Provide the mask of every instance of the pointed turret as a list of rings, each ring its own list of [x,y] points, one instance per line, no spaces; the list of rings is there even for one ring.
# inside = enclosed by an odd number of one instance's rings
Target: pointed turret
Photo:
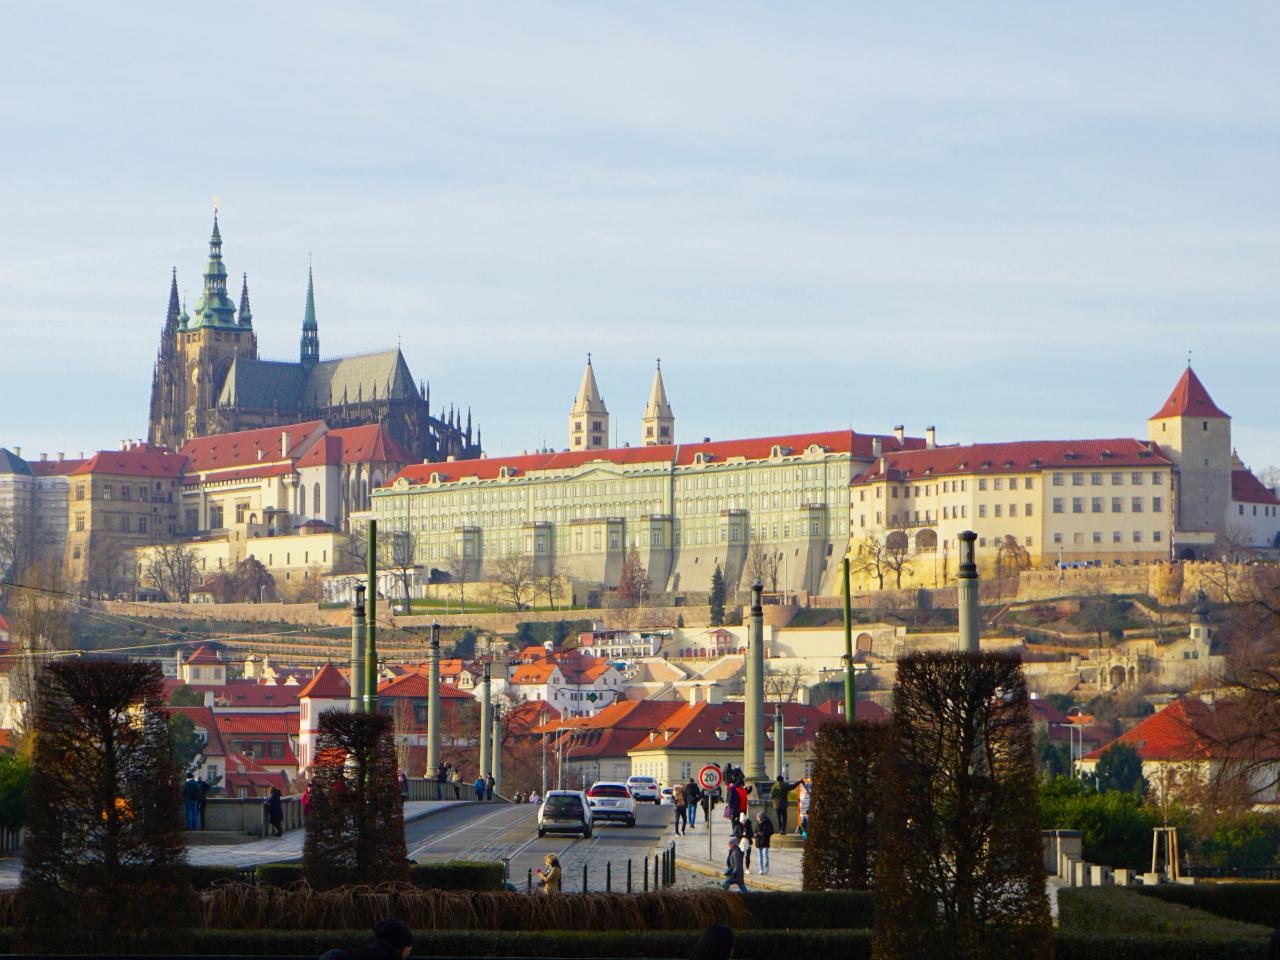
[[[170,339],[177,330],[180,313],[181,309],[176,279],[176,265],[172,270],[168,305],[164,333],[166,340]]]
[[[674,415],[666,394],[659,358],[652,385],[649,400],[645,410],[642,422],[643,445],[668,444],[674,442]]]
[[[1214,402],[1206,389],[1189,364],[1161,409],[1149,419],[1158,420],[1173,417],[1181,417],[1230,418]]]
[[[252,327],[252,319],[247,282],[247,273],[242,275],[242,288],[238,316],[239,325],[243,327]]]
[[[308,282],[301,345],[301,362],[305,369],[310,370],[319,361],[318,328],[315,311],[313,276],[312,269],[309,263],[308,274]]]
[[[570,450],[602,449],[607,447],[609,431],[609,415],[596,381],[589,353],[578,394],[569,415],[570,437]]]
[[[196,326],[235,326],[235,306],[227,295],[226,281],[227,275],[222,259],[221,245],[222,241],[215,208],[213,227],[209,243],[210,248],[209,257],[204,276],[204,288],[200,299],[195,306],[196,318]]]

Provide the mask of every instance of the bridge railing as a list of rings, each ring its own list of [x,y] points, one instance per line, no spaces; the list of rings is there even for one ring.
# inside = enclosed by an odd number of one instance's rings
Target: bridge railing
[[[24,830],[19,830],[15,831],[5,827],[0,827],[0,854],[6,854],[21,849],[24,837]]]
[[[205,829],[212,831],[242,832],[255,837],[266,837],[269,832],[266,806],[263,798],[227,798],[211,797],[206,800]],[[282,829],[286,832],[301,828],[303,824],[301,800],[298,795],[282,797],[283,816]]]
[[[442,783],[434,779],[410,778],[408,782],[408,800],[415,801],[465,800],[474,798],[474,791],[464,790],[462,784],[446,782]]]

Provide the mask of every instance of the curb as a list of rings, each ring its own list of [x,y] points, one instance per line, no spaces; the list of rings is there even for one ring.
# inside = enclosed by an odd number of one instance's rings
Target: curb
[[[752,889],[773,892],[796,892],[801,889],[798,885],[782,884],[764,877],[750,875],[747,884],[748,890]],[[692,872],[711,877],[718,877],[723,878],[723,872],[700,861],[693,861],[682,857],[677,854],[676,865]]]

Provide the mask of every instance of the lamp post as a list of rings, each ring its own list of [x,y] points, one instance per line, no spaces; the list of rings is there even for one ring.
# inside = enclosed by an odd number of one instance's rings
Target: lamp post
[[[365,611],[364,601],[365,587],[357,584],[355,588],[355,599],[352,616],[351,659],[350,670],[350,693],[349,706],[350,712],[362,712],[363,708],[364,673]]]
[[[377,521],[370,518],[368,525],[367,588],[367,639],[363,696],[365,712],[374,713],[377,708],[378,665],[376,644],[377,576]]]
[[[957,575],[959,650],[968,653],[978,653],[980,649],[979,636],[979,584],[975,550],[976,533],[970,530],[959,532],[959,563]]]
[[[491,772],[491,760],[490,756],[491,738],[491,666],[487,661],[484,666],[481,694],[480,737],[479,750],[479,775],[485,779]]]
[[[493,708],[492,727],[492,740],[491,755],[492,775],[494,779],[494,792],[495,800],[500,793],[502,785],[501,728],[501,714],[499,706],[495,704]]]
[[[764,644],[762,594],[763,586],[758,579],[751,588],[752,601],[746,663],[746,687],[744,707],[744,775],[747,780],[758,782],[766,778],[763,747],[764,665]]]
[[[547,789],[547,762],[546,743],[547,733],[545,728],[549,720],[549,715],[545,707],[540,714],[540,726],[544,727],[541,737],[541,796],[545,797]]]
[[[440,766],[442,741],[440,728],[441,722],[440,675],[440,625],[434,622],[431,627],[431,634],[429,654],[429,668],[428,733],[426,769],[425,773],[427,777],[435,777]]]
[[[850,723],[854,722],[856,710],[856,685],[853,667],[853,654],[850,581],[850,562],[847,556],[842,559],[843,603],[843,617],[845,648],[844,661],[845,674],[844,679],[844,687],[846,722]]]

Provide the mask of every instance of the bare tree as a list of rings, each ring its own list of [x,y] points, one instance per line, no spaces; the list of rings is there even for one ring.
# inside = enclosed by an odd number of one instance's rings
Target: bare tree
[[[460,550],[453,549],[446,559],[445,566],[459,601],[460,606],[465,606],[465,588],[469,578],[471,563]]]
[[[1274,491],[1276,487],[1280,487],[1280,466],[1274,465],[1270,465],[1257,471],[1256,475],[1260,482],[1269,489]]]
[[[638,549],[633,543],[624,560],[620,575],[617,593],[620,604],[625,607],[637,607],[643,605],[648,597],[650,587],[649,578],[641,560]]]
[[[15,706],[13,719],[16,726],[16,740],[25,741],[32,721],[30,709],[39,688],[43,668],[59,651],[73,649],[75,645],[75,609],[63,589],[61,566],[52,560],[46,563],[32,561],[20,570],[11,589],[11,598],[6,611],[11,623],[11,637],[14,653],[9,695]]]
[[[877,579],[879,589],[883,590],[885,577],[889,569],[886,563],[887,550],[884,538],[869,532],[859,541],[850,558],[851,572],[856,576],[862,576]]]
[[[538,578],[540,592],[544,593],[547,599],[547,605],[553,609],[556,604],[556,598],[561,590],[567,583],[569,578],[565,571],[558,563],[553,554],[541,560],[542,572]]]
[[[168,599],[185,603],[189,602],[191,590],[198,576],[198,564],[196,552],[187,543],[174,542],[156,545],[150,549],[144,573],[145,582]]]
[[[510,553],[492,562],[490,569],[490,575],[496,600],[511,604],[517,611],[526,609],[530,604],[536,592],[537,582],[534,575],[533,564],[529,556],[523,553]]]
[[[797,702],[801,691],[807,687],[805,672],[802,665],[797,663],[789,667],[778,668],[767,664],[763,680],[765,700],[771,702],[792,703]]]
[[[416,538],[408,531],[396,530],[391,532],[380,551],[382,564],[391,571],[392,580],[399,585],[403,593],[405,613],[410,613],[412,608],[410,587],[416,570]]]
[[[912,564],[908,537],[904,534],[897,535],[890,534],[884,542],[883,562],[885,569],[895,575],[895,587],[901,590],[903,574],[911,572]]]
[[[747,553],[744,570],[748,582],[759,581],[767,586],[770,592],[778,591],[779,572],[781,564],[781,553],[770,550],[759,538],[751,540]]]
[[[1231,523],[1217,539],[1214,562],[1205,569],[1202,576],[1216,591],[1225,603],[1235,603],[1235,593],[1242,584],[1243,574],[1242,564],[1253,555],[1252,538],[1247,527],[1239,523]]]

